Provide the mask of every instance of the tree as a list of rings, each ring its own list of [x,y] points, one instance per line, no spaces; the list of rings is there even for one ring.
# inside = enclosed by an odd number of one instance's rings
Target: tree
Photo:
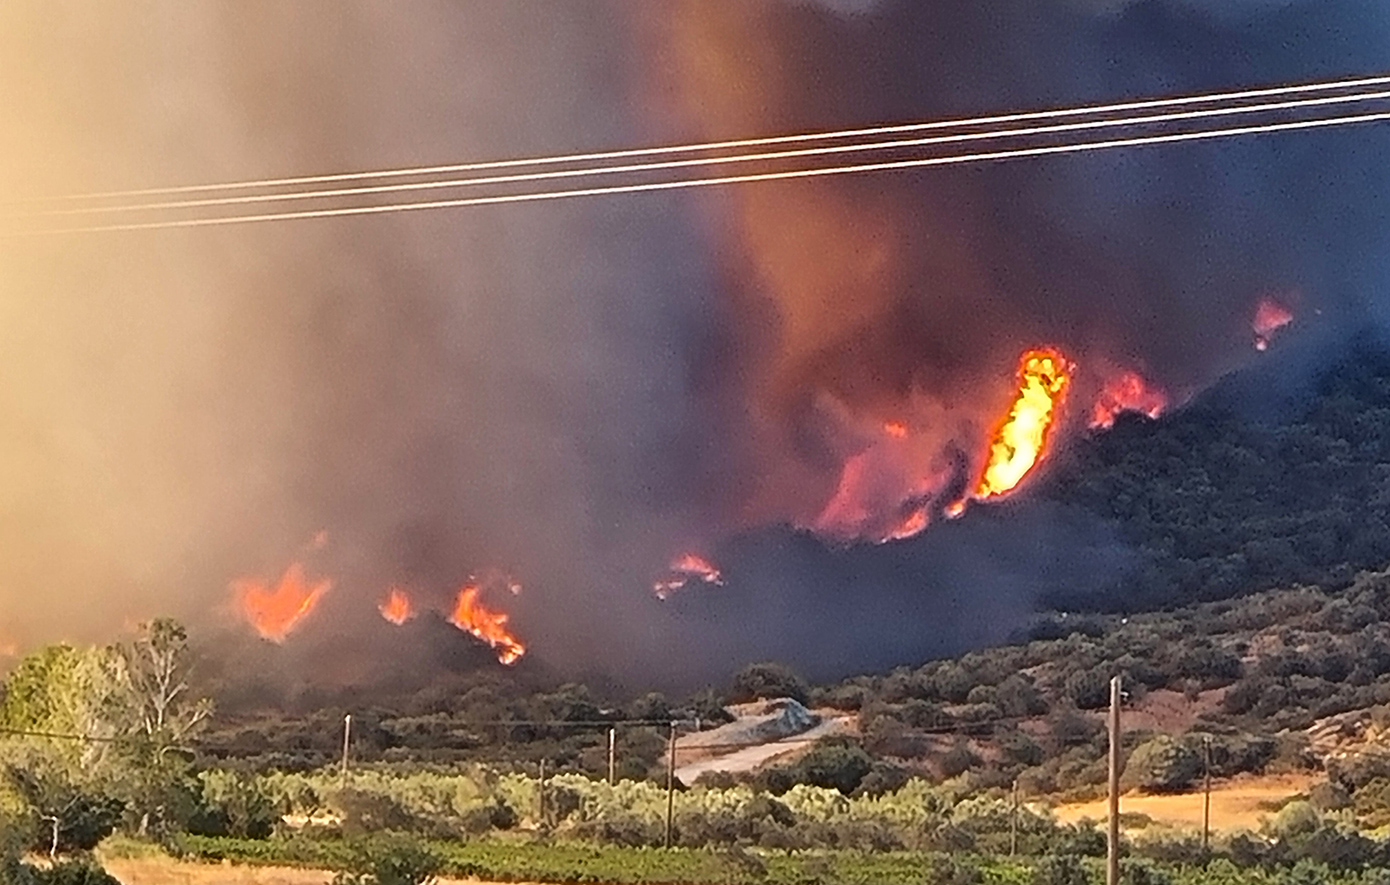
[[[213,707],[211,699],[191,697],[188,680],[191,666],[186,629],[174,619],[161,618],[139,625],[136,640],[120,649],[130,709],[134,716],[136,728],[150,743],[156,755],[162,755],[194,733],[212,715]]]
[[[834,788],[847,795],[856,789],[873,768],[873,760],[859,744],[844,738],[833,737],[819,741],[793,766],[797,781],[827,788]]]
[[[59,768],[64,778],[75,783],[102,775],[111,759],[114,740],[123,732],[123,719],[120,668],[117,656],[108,648],[79,649],[66,645],[51,645],[25,657],[7,681],[4,701],[0,706],[0,722],[7,728],[28,732],[64,735],[68,738],[27,740],[26,753],[31,759],[42,755],[45,765]]]
[[[788,697],[804,704],[808,701],[808,689],[804,681],[785,665],[773,662],[763,662],[748,665],[738,672],[733,679],[732,699],[736,703],[765,699]]]
[[[1202,759],[1195,750],[1167,735],[1160,735],[1136,747],[1126,763],[1122,783],[1126,787],[1134,787],[1153,792],[1175,792],[1187,789],[1202,772]]]
[[[160,827],[186,820],[197,809],[199,791],[190,776],[188,760],[181,757],[182,743],[204,725],[213,712],[211,700],[192,696],[188,680],[192,665],[186,630],[175,620],[163,618],[140,624],[134,641],[118,649],[126,731],[132,740],[125,745],[128,768],[123,784],[127,797],[139,816],[139,830],[144,834],[152,824]]]
[[[58,773],[26,769],[11,765],[6,769],[10,780],[32,808],[41,825],[37,827],[33,848],[44,851],[52,858],[60,852],[89,851],[114,830],[124,810],[124,802],[113,797],[89,793],[77,788]]]

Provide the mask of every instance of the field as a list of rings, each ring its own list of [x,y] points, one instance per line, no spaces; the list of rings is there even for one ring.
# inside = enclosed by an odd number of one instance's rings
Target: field
[[[209,864],[180,861],[166,857],[144,857],[140,858],[103,858],[103,863],[107,870],[125,885],[325,885],[332,877],[332,873],[320,870],[267,866],[234,865],[229,863]]]
[[[1292,797],[1306,793],[1313,780],[1310,775],[1278,775],[1274,776],[1242,777],[1213,785],[1211,800],[1211,824],[1214,832],[1232,832],[1242,830],[1258,830],[1262,818],[1270,816],[1278,805]],[[1171,795],[1128,795],[1121,798],[1121,813],[1142,814],[1157,823],[1181,829],[1201,829],[1203,814],[1203,794],[1198,791]],[[1100,800],[1058,806],[1053,810],[1060,822],[1073,823],[1086,819],[1101,821],[1107,816],[1106,800]]]

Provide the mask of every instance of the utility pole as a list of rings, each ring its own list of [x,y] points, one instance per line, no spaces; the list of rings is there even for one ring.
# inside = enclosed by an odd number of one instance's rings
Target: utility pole
[[[676,722],[672,721],[670,727],[668,746],[667,784],[667,804],[665,824],[664,847],[669,849],[672,843],[674,799],[674,784],[676,745]]]
[[[1204,790],[1203,813],[1203,831],[1202,846],[1204,855],[1208,854],[1210,837],[1211,770],[1211,735],[1205,735],[1203,739],[1204,755]]]
[[[1017,849],[1018,823],[1019,796],[1018,791],[1018,782],[1016,778],[1012,783],[1011,794],[1010,837],[1010,848],[1009,852],[1010,856],[1016,855]]]
[[[347,779],[349,768],[349,752],[350,740],[351,718],[351,714],[346,714],[344,718],[343,740],[341,766],[341,778],[345,784]]]
[[[545,827],[545,759],[541,758],[539,765],[538,788],[538,822],[541,827]]]
[[[1122,677],[1116,674],[1110,682],[1109,737],[1108,823],[1106,881],[1108,885],[1119,885],[1119,787],[1120,765],[1120,709],[1122,693]]]
[[[616,774],[616,727],[610,727],[608,735],[608,781],[611,787],[616,783],[615,772]]]

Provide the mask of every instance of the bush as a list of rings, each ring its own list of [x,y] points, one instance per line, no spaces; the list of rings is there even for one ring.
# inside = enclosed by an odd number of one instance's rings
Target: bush
[[[63,853],[90,851],[115,830],[125,810],[125,802],[111,797],[81,794],[73,797],[60,808],[54,809],[53,814],[58,820],[56,851]],[[41,820],[36,828],[33,849],[47,854],[53,846],[52,820]]]
[[[1049,855],[1042,858],[1033,870],[1032,885],[1091,885],[1091,878],[1082,859],[1069,853],[1059,855]]]
[[[749,664],[738,672],[733,679],[732,701],[738,703],[762,699],[790,698],[804,704],[808,702],[809,691],[805,682],[785,665],[773,662]]]
[[[856,742],[843,738],[829,738],[817,742],[808,753],[790,767],[796,782],[836,789],[847,795],[855,791],[873,768],[874,761]]]
[[[443,864],[442,859],[425,846],[413,840],[395,839],[357,846],[348,869],[339,872],[333,879],[334,885],[427,885],[435,880]]]
[[[1126,763],[1122,783],[1125,788],[1137,788],[1152,792],[1179,792],[1187,789],[1202,772],[1203,764],[1199,754],[1179,741],[1166,735],[1161,735],[1142,744],[1133,751]]]
[[[232,836],[259,839],[269,838],[279,817],[270,797],[255,779],[238,773],[210,771],[200,775],[201,789],[197,804],[186,826],[187,832],[212,836]]]

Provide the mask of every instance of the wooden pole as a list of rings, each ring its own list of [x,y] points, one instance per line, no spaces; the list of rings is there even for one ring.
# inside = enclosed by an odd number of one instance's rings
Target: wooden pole
[[[341,766],[341,778],[345,783],[347,778],[349,769],[349,752],[350,740],[351,718],[351,714],[346,714],[344,718],[343,740]]]
[[[610,786],[616,784],[616,727],[610,727],[608,738],[608,781]]]
[[[1018,795],[1018,782],[1016,778],[1012,783],[1011,794],[1010,837],[1010,848],[1009,852],[1010,856],[1016,855],[1017,851],[1018,821],[1019,796]]]
[[[1112,678],[1110,685],[1109,734],[1109,755],[1107,860],[1106,875],[1107,885],[1119,885],[1119,787],[1120,765],[1120,709],[1122,690],[1122,678],[1117,675]]]
[[[1203,740],[1204,752],[1204,791],[1203,814],[1203,832],[1202,845],[1204,855],[1209,851],[1210,831],[1211,776],[1211,738],[1208,734]]]
[[[541,758],[539,765],[538,790],[538,822],[541,827],[545,827],[545,759]]]
[[[672,842],[673,829],[674,785],[676,746],[676,724],[673,720],[670,726],[668,745],[667,787],[667,803],[665,824],[664,847],[670,849]]]

